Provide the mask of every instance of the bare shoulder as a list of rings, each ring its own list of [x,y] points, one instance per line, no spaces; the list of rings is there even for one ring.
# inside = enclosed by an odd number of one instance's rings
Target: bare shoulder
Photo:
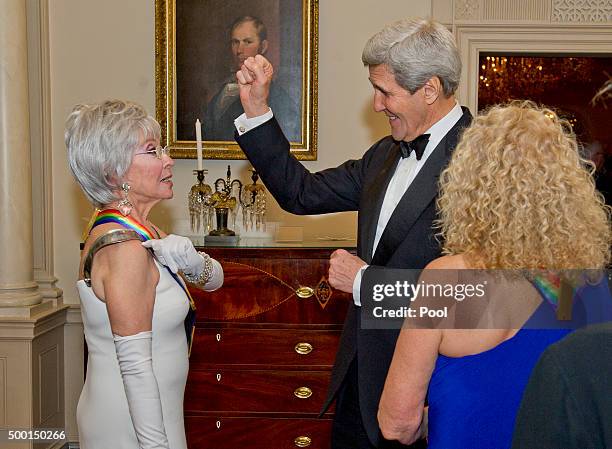
[[[94,256],[93,269],[96,265],[98,269],[101,264],[109,264],[114,266],[123,262],[128,257],[130,263],[137,263],[139,260],[146,261],[148,257],[148,252],[141,244],[141,240],[130,240],[125,242],[112,244],[99,249]],[[81,257],[83,263],[94,243],[101,237],[111,231],[118,230],[124,230],[126,229],[114,223],[107,223],[93,229],[91,233],[85,242]]]
[[[131,283],[137,284],[145,280],[151,280],[151,275],[157,271],[151,255],[146,248],[143,247],[140,240],[131,240],[120,243],[110,245],[100,250],[97,255],[97,261],[100,268],[104,268],[106,275],[117,279],[130,280]]]
[[[119,271],[130,270],[139,271],[147,267],[152,259],[152,257],[148,250],[142,246],[142,240],[127,240],[127,241],[110,245],[99,250],[98,254],[101,259],[105,259],[109,264],[111,269]]]
[[[466,260],[463,254],[459,254],[457,255],[446,255],[438,258],[430,262],[424,269],[469,269]]]
[[[83,269],[85,260],[88,255],[91,248],[96,241],[102,236],[108,232],[114,230],[125,229],[115,223],[107,223],[94,227],[90,233],[85,240],[83,244],[83,248],[81,252],[81,258],[79,268],[79,279],[82,279],[83,275]],[[104,250],[102,248],[94,257],[94,261],[92,269],[98,265],[99,261],[98,254]]]
[[[91,271],[91,282],[95,294],[104,301],[108,301],[113,296],[113,292],[122,291],[146,291],[155,286],[159,280],[159,273],[152,257],[148,250],[143,247],[140,240],[130,240],[114,244],[101,248],[95,255]],[[84,254],[86,254],[93,241],[106,232],[113,229],[121,229],[123,228],[110,228],[91,235],[86,245]]]
[[[160,275],[159,271],[149,252],[142,246],[140,241],[131,240],[104,248],[104,254],[100,254],[105,271],[102,275],[102,287],[104,292],[108,315],[113,333],[120,335],[134,335],[139,332],[151,330],[152,319],[156,288]]]

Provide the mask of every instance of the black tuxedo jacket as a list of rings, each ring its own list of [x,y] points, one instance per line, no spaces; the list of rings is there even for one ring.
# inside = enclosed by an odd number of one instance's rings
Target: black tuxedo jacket
[[[358,160],[350,160],[337,167],[310,174],[289,152],[289,146],[275,118],[241,136],[236,133],[236,139],[267,187],[283,209],[296,214],[319,214],[343,211],[358,211],[358,232],[357,255],[369,264],[388,267],[421,269],[440,255],[440,247],[434,236],[432,223],[436,216],[435,202],[438,192],[438,180],[441,170],[446,166],[459,138],[461,130],[470,124],[472,116],[464,107],[462,117],[440,142],[407,190],[394,211],[380,239],[376,251],[372,253],[377,224],[385,193],[400,158],[399,145],[389,135],[376,143]],[[378,405],[394,349],[399,330],[360,329],[360,309],[352,304],[347,314],[333,371],[328,396],[321,413],[329,407],[342,383],[352,361],[357,357],[360,410],[365,428],[372,443],[376,445],[381,438],[377,418]]]

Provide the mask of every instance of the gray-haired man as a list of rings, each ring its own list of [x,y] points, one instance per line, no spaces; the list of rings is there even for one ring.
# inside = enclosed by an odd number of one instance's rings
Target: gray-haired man
[[[378,405],[398,334],[397,330],[362,330],[360,314],[361,300],[372,301],[371,297],[360,298],[359,289],[362,270],[367,265],[419,269],[440,255],[439,243],[435,239],[432,224],[436,216],[437,179],[456,145],[461,130],[471,122],[471,115],[467,109],[460,107],[454,97],[460,78],[461,62],[452,34],[441,24],[424,19],[406,19],[387,26],[368,41],[363,51],[362,59],[369,72],[369,78],[374,90],[374,110],[388,116],[391,134],[377,142],[358,160],[350,160],[338,167],[315,173],[308,172],[289,152],[289,146],[269,108],[267,99],[273,68],[263,56],[247,59],[237,75],[241,90],[240,94],[245,114],[236,119],[237,141],[276,199],[285,210],[298,214],[315,214],[359,210],[357,257],[342,250],[336,251],[331,257],[329,278],[333,287],[353,294],[355,304],[349,308],[324,410],[336,399],[337,403],[332,435],[332,448],[340,449],[400,448],[399,443],[386,441],[381,436],[377,421]],[[416,444],[425,447],[423,441]]]

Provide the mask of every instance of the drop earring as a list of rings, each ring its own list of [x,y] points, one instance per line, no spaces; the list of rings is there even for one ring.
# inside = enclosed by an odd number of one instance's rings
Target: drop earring
[[[121,186],[123,199],[118,203],[118,208],[122,215],[127,216],[131,213],[133,206],[128,198],[128,194],[130,189],[130,185],[125,181]]]

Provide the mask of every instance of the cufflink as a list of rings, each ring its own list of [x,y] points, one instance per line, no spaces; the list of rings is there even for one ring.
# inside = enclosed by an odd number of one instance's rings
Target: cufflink
[[[240,126],[238,129],[241,134],[245,133],[246,131],[245,127],[244,126]]]

